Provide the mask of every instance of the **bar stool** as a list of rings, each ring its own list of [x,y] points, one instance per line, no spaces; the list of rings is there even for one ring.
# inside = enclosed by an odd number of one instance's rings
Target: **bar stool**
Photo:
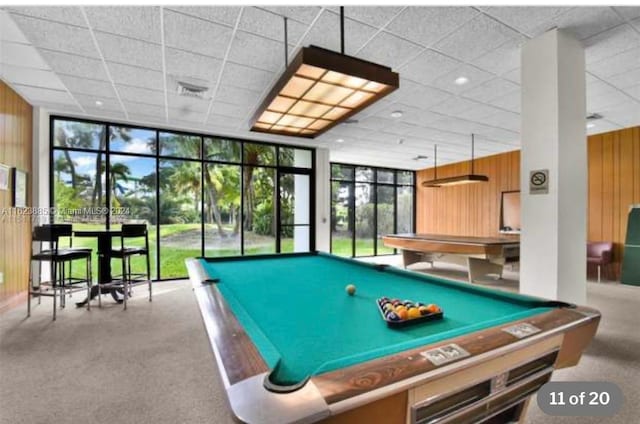
[[[88,296],[90,295],[92,283],[91,256],[92,250],[88,248],[59,248],[60,237],[72,237],[72,226],[68,224],[50,224],[35,227],[32,234],[31,253],[29,271],[28,310],[28,317],[30,316],[32,295],[38,295],[38,304],[43,296],[53,297],[53,320],[56,320],[57,300],[57,295],[60,294],[60,306],[65,307],[65,297],[67,292],[72,293],[75,284],[86,283]],[[86,271],[84,279],[66,275],[65,264],[73,261],[86,259]],[[42,262],[49,262],[51,271],[50,281],[42,281]],[[33,286],[32,261],[37,261],[39,266],[38,281],[38,288]],[[43,286],[52,288],[52,293],[44,293],[42,289]],[[38,251],[34,253],[33,243],[39,243]],[[90,305],[88,301],[86,309],[90,310]],[[49,245],[44,249],[44,243]],[[71,274],[71,264],[68,270]]]
[[[149,241],[147,228],[147,224],[122,224],[121,229],[121,241],[120,248],[112,249],[111,254],[111,258],[120,258],[122,262],[122,274],[120,279],[108,285],[115,288],[122,288],[124,295],[124,309],[127,310],[127,298],[130,297],[130,290],[132,286],[148,283],[149,297],[149,301],[152,302],[152,284],[150,274]],[[131,258],[135,256],[145,256],[146,262],[146,273],[133,273],[131,269]],[[144,238],[144,247],[134,246],[125,246],[125,240],[136,239]],[[99,284],[99,294],[101,289]]]

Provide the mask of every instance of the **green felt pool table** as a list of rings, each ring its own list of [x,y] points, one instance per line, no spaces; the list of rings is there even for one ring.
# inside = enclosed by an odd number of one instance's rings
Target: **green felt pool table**
[[[392,267],[384,267],[316,252],[312,253],[230,258],[203,258],[187,260],[187,265],[196,297],[233,412],[239,420],[247,422],[355,422],[359,420],[390,423],[454,421],[469,413],[474,420],[503,418],[507,420],[522,415],[528,398],[550,378],[553,369],[576,364],[595,333],[601,315],[594,310],[517,294],[507,293],[433,277]],[[445,311],[443,319],[401,328],[389,328],[382,318],[375,300],[383,296],[437,304]],[[352,297],[344,289],[350,283],[357,287]]]

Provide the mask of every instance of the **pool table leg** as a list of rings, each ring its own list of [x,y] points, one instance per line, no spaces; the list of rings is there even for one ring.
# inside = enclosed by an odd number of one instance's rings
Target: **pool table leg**
[[[404,249],[402,250],[403,258],[403,263],[405,268],[412,264],[424,261],[422,252],[413,251]],[[432,265],[434,264],[431,261]]]
[[[467,259],[469,283],[473,284],[475,280],[479,278],[488,274],[496,274],[502,277],[503,268],[503,264],[499,263],[492,262],[486,259],[475,258],[473,257],[468,257]]]

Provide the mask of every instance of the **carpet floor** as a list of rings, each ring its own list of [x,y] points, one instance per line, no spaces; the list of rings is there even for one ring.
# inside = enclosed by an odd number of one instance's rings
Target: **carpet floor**
[[[69,300],[67,308],[59,311],[57,321],[51,321],[51,298],[46,298],[34,310],[31,318],[26,319],[26,307],[19,307],[0,316],[0,424],[125,423],[195,423],[224,424],[233,423],[189,282],[182,280],[154,284],[154,302],[148,303],[145,288],[137,288],[127,311],[105,296],[102,309],[95,307],[90,311],[75,308]],[[613,418],[553,417],[545,415],[532,401],[526,423],[636,423],[640,410],[640,318],[640,287],[623,286],[615,283],[596,283],[588,282],[588,304],[600,310],[603,316],[596,338],[577,367],[558,371],[553,379],[561,381],[612,381],[622,388],[626,399],[622,410]],[[517,271],[506,271],[504,280],[483,280],[484,285],[511,291],[518,290]],[[456,266],[438,264],[435,269],[420,269],[426,272],[464,280],[467,274]],[[397,262],[397,257],[391,257],[385,261]]]

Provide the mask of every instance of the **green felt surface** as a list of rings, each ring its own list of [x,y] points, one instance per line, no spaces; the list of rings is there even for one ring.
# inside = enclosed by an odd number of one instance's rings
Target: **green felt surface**
[[[203,259],[203,265],[210,277],[221,278],[217,286],[271,368],[276,368],[270,379],[276,384],[292,384],[303,380],[308,376],[337,369],[393,353],[523,318],[548,310],[539,300],[516,294],[504,293],[391,268],[381,271],[360,262],[321,254],[308,256],[282,257],[210,262]],[[383,296],[437,304],[444,310],[444,319],[399,329],[390,329],[382,319],[375,300]],[[347,295],[344,288],[348,284],[355,284],[358,290],[354,296]]]

